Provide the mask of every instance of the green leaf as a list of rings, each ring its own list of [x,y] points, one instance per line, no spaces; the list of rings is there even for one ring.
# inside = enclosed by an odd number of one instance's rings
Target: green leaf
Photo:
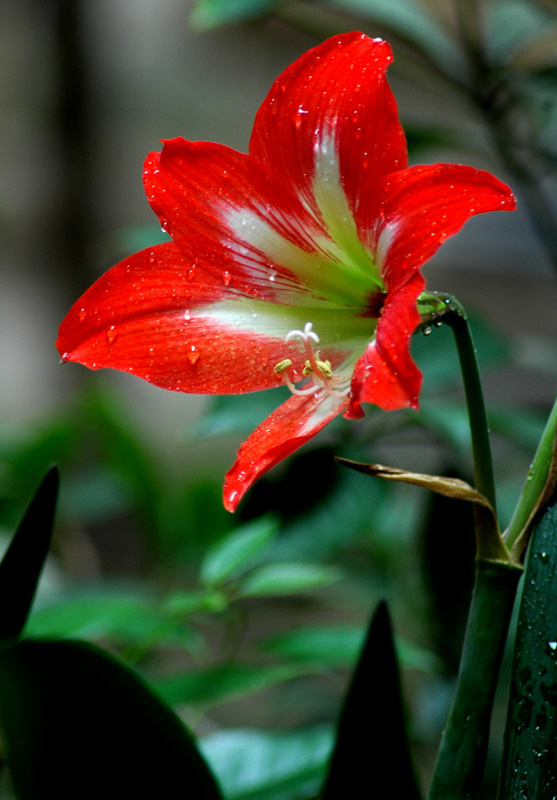
[[[297,663],[311,665],[315,668],[350,668],[355,663],[364,643],[365,633],[361,626],[323,626],[319,628],[305,628],[271,637],[264,642],[265,651]],[[438,672],[441,667],[439,659],[428,651],[410,644],[397,638],[396,643],[397,655],[403,667],[431,673]]]
[[[509,58],[514,50],[544,30],[554,21],[552,13],[548,10],[543,9],[541,5],[521,0],[499,0],[486,6],[486,21],[489,34],[486,40],[489,46],[493,58],[502,62]]]
[[[315,796],[319,785],[332,744],[332,731],[328,728],[321,727],[292,733],[266,733],[247,730],[228,731],[207,737],[199,746],[213,768],[228,800],[296,800]]]
[[[165,606],[161,606],[147,593],[120,590],[103,587],[63,596],[35,609],[28,626],[27,634],[31,636],[57,638],[69,636],[90,639],[111,638],[127,644],[147,644],[162,640],[172,642],[188,649],[195,649],[198,643],[198,635],[181,620],[177,622],[170,618]]]
[[[261,16],[268,12],[277,4],[279,0],[195,0],[190,19],[192,25],[201,30],[206,30],[223,25],[237,22]]]
[[[287,595],[306,592],[326,586],[337,581],[342,578],[342,572],[336,568],[302,563],[278,563],[263,566],[252,572],[242,583],[238,590],[239,596],[251,596],[258,595],[262,596]]]
[[[233,531],[209,551],[201,565],[200,580],[206,585],[216,584],[228,579],[235,577],[248,569],[262,559],[277,537],[278,521],[272,516],[263,516]]]
[[[284,682],[307,672],[299,667],[287,666],[274,667],[250,665],[242,665],[236,663],[213,667],[205,667],[187,671],[158,681],[156,687],[159,694],[168,704],[211,705],[227,701],[251,694]]]
[[[50,547],[59,482],[59,475],[56,467],[51,467],[42,481],[20,523],[11,543],[0,564],[0,642],[19,637],[24,627],[33,602],[40,576]]]
[[[555,712],[557,699],[557,503],[548,509],[535,528],[531,542],[518,621],[512,672],[509,706],[505,736],[500,794],[501,798],[526,797],[530,800],[543,800],[555,796],[557,788],[557,716]]]
[[[223,800],[218,787],[191,735],[173,712],[161,703],[143,681],[123,664],[96,647],[76,642],[26,641],[0,653],[0,715],[8,763],[18,800],[46,800],[54,795],[59,798],[144,797],[175,797],[176,793],[201,800]]]
[[[408,800],[420,797],[413,768],[406,731],[399,675],[389,616],[385,602],[381,603],[372,619],[365,644],[349,688],[339,722],[337,736],[321,797],[325,800],[343,800],[347,797],[367,796],[404,798]]]

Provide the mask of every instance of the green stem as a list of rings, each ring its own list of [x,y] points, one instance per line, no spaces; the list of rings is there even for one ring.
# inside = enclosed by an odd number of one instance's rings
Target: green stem
[[[465,313],[460,309],[455,308],[444,315],[443,321],[452,328],[456,343],[464,386],[471,433],[475,479],[475,488],[487,498],[496,514],[496,495],[489,432],[482,387],[475,349],[469,324]]]
[[[490,717],[500,665],[504,649],[517,586],[522,570],[516,566],[480,560],[477,564],[475,585],[472,599],[455,695],[447,724],[443,735],[428,800],[469,800],[475,797],[482,778],[488,741]]]

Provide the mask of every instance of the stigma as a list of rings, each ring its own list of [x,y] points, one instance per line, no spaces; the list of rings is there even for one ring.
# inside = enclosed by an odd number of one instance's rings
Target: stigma
[[[303,331],[297,330],[290,331],[285,338],[287,342],[298,338],[303,345],[307,357],[302,370],[302,377],[309,380],[299,388],[295,386],[288,373],[293,364],[292,360],[288,358],[279,361],[274,368],[275,374],[283,380],[293,394],[300,396],[306,396],[314,394],[327,395],[334,398],[343,399],[349,394],[350,385],[344,388],[339,388],[347,383],[347,379],[340,375],[334,375],[330,361],[320,359],[318,350],[314,352],[313,344],[319,344],[319,337],[313,330],[312,322],[307,322]]]

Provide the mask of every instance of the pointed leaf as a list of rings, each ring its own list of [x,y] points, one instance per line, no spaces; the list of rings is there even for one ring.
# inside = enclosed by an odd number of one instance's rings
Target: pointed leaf
[[[403,797],[407,800],[420,797],[413,769],[405,725],[399,675],[388,611],[385,603],[381,603],[372,619],[365,645],[346,697],[338,728],[337,738],[322,793],[323,800],[343,800],[347,797],[373,796],[378,797]]]
[[[276,538],[277,530],[277,520],[269,515],[253,521],[233,531],[209,551],[202,564],[200,574],[200,581],[206,585],[216,584],[243,572],[263,558],[268,549]]]
[[[557,504],[553,504],[541,519],[533,534],[525,577],[516,638],[501,778],[500,798],[526,797],[530,800],[544,800],[555,795],[557,787],[557,716],[554,711],[557,701],[557,570]]]
[[[54,793],[58,798],[143,797],[169,797],[180,796],[197,800],[222,800],[220,792],[193,739],[175,714],[158,700],[138,676],[121,663],[98,648],[79,642],[57,642],[28,640],[0,653],[0,714],[9,767],[18,800],[47,800]]]
[[[32,605],[41,573],[50,547],[59,482],[58,468],[52,466],[42,481],[21,521],[9,547],[0,565],[0,642],[20,636]]]
[[[334,567],[304,563],[273,563],[261,567],[251,573],[243,582],[239,590],[240,596],[271,596],[296,594],[311,591],[331,584],[342,578],[342,572]]]

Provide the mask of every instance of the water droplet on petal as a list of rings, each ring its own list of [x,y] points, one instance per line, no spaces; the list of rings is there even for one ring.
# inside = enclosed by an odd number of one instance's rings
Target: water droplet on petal
[[[78,313],[78,317],[80,322],[82,322],[86,319],[87,315],[87,312],[85,308],[81,308]]]
[[[113,325],[107,330],[106,334],[107,344],[112,345],[116,339],[118,334],[114,325]]]
[[[194,365],[196,364],[200,356],[200,355],[195,346],[196,345],[191,345],[190,350],[187,354],[187,357],[191,364]]]
[[[222,279],[225,285],[227,286],[230,284],[231,280],[231,275],[229,271],[224,271],[222,275]]]
[[[195,266],[193,266],[187,271],[186,276],[187,280],[192,281],[195,277]]]

